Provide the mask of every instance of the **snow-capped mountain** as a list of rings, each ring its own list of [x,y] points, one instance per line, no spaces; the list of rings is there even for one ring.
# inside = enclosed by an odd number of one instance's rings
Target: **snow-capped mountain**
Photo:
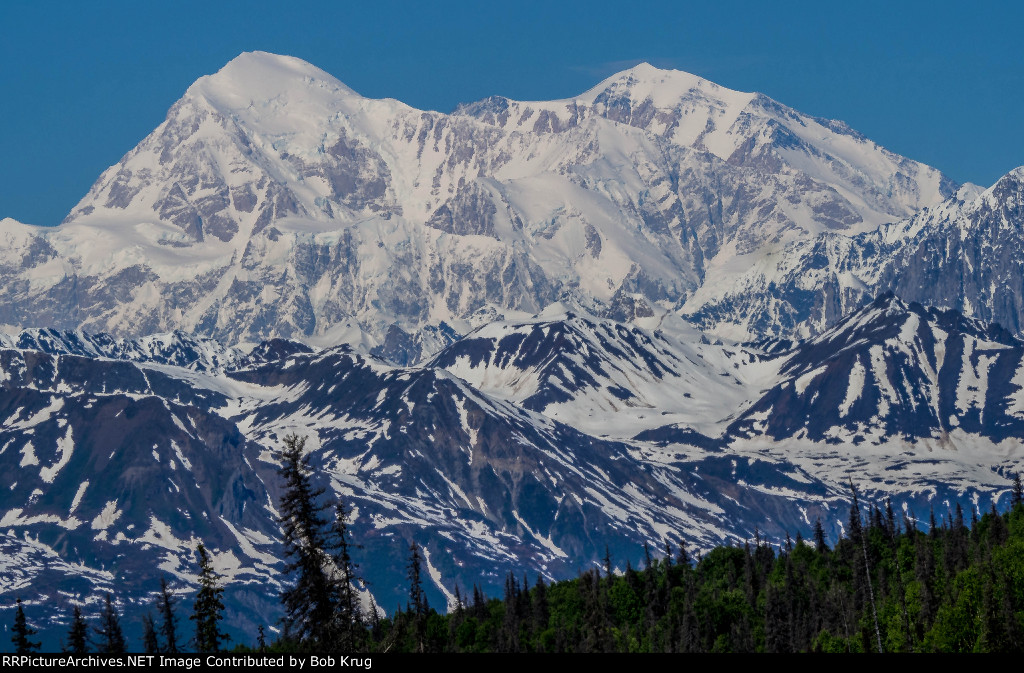
[[[984,192],[970,185],[937,206],[923,209],[912,217],[850,237],[828,233],[790,244],[776,257],[752,266],[725,296],[695,308],[687,317],[706,328],[752,335],[817,334],[879,293],[892,292],[905,300],[959,311],[986,322],[997,322],[1019,336],[1024,328],[1024,274],[1020,261],[1024,255],[1024,168],[1017,168]]]
[[[246,354],[236,348],[225,347],[213,339],[202,337],[194,337],[179,331],[167,334],[152,335],[136,339],[115,339],[105,334],[90,334],[79,331],[68,331],[32,328],[13,335],[0,334],[0,347],[44,352],[55,355],[69,355],[127,361],[139,363],[155,363],[174,366],[200,372],[218,372],[228,369],[234,369],[244,362],[249,362],[275,349],[277,341],[265,342],[251,352]],[[287,342],[292,349],[301,345]]]
[[[819,336],[776,355],[777,374],[772,384],[754,403],[738,411],[723,437],[731,453],[783,457],[834,487],[851,478],[882,491],[923,494],[938,502],[958,500],[973,490],[997,489],[1010,473],[1024,469],[1021,439],[1024,435],[1024,343],[999,326],[980,323],[951,310],[939,310],[905,302],[885,294]]]
[[[69,600],[94,600],[116,586],[131,610],[142,610],[164,574],[185,594],[195,579],[194,544],[203,540],[229,585],[232,625],[251,634],[259,620],[273,624],[281,558],[276,506],[281,487],[274,454],[288,433],[307,437],[316,482],[344,499],[353,513],[352,533],[363,548],[357,556],[377,604],[386,609],[405,599],[405,551],[413,539],[424,547],[432,602],[440,606],[475,582],[495,596],[507,571],[567,578],[611,551],[618,563],[641,558],[644,543],[658,550],[684,539],[692,549],[751,537],[756,529],[776,540],[796,531],[808,534],[816,516],[837,532],[846,520],[849,478],[870,502],[889,498],[920,519],[941,502],[984,508],[1007,492],[1010,474],[1024,465],[1024,343],[997,327],[883,296],[812,340],[733,346],[713,341],[668,314],[629,325],[573,310],[484,325],[419,367],[397,367],[342,346],[318,350],[284,340],[266,341],[246,353],[201,342],[207,357],[181,362],[181,335],[122,341],[83,333],[29,332],[4,339],[0,354],[0,493],[0,541],[5,559],[2,592],[52,604],[57,619]]]
[[[675,422],[710,436],[718,436],[726,429],[724,419],[749,400],[750,391],[770,380],[778,368],[758,350],[710,343],[704,335],[670,314],[639,319],[630,325],[552,306],[540,315],[521,321],[496,321],[479,328],[431,359],[426,366],[442,367],[490,395],[507,400],[597,436],[630,439],[641,431]]]
[[[411,361],[451,343],[438,328],[466,334],[481,309],[512,317],[533,313],[566,296],[595,312],[620,317],[623,306],[646,315],[654,305],[694,312],[740,290],[750,265],[772,259],[789,246],[831,231],[846,239],[937,205],[957,188],[938,171],[885,150],[838,122],[805,116],[760,94],[737,93],[686,73],[641,65],[612,77],[573,99],[526,103],[496,97],[461,107],[452,114],[416,110],[397,101],[365,99],[328,74],[295,58],[248,52],[191,86],[156,130],[101,177],[60,227],[46,231],[5,220],[0,224],[0,266],[9,280],[0,285],[0,322],[13,326],[81,329],[131,337],[177,329],[234,342],[281,336],[383,348]],[[794,330],[783,315],[774,320],[782,332]]]
[[[52,333],[11,338],[31,347],[0,349],[0,474],[4,594],[15,593],[32,602],[45,601],[60,620],[69,601],[97,602],[105,591],[116,591],[132,613],[141,610],[164,575],[184,594],[195,580],[194,547],[202,540],[229,588],[230,623],[250,634],[260,622],[273,625],[282,578],[277,509],[280,485],[274,453],[288,433],[307,436],[317,483],[344,498],[353,514],[352,533],[362,546],[359,558],[377,604],[387,609],[404,599],[405,551],[414,539],[423,546],[434,605],[445,606],[456,589],[478,584],[495,596],[509,570],[563,578],[600,559],[607,547],[619,559],[638,559],[645,541],[660,548],[681,539],[702,548],[749,533],[756,525],[742,515],[769,501],[779,526],[799,526],[806,512],[828,507],[834,496],[812,483],[796,498],[764,495],[727,483],[735,461],[699,450],[647,450],[633,442],[597,437],[477,389],[441,368],[396,368],[342,346],[315,352],[290,342],[267,342],[238,359],[241,368],[196,370],[157,357],[131,360],[142,349],[121,341],[122,359],[67,353],[69,343],[109,344],[109,337]],[[750,483],[798,485],[798,472],[783,460],[755,469],[740,467]]]
[[[273,623],[280,569],[276,451],[290,432],[307,437],[317,483],[349,502],[371,592],[382,609],[404,600],[404,553],[413,539],[423,546],[435,606],[476,582],[495,596],[507,570],[568,577],[610,551],[622,562],[683,538],[692,548],[810,528],[816,516],[833,532],[842,528],[851,476],[868,501],[889,497],[915,516],[944,501],[986,508],[1022,466],[1024,429],[1023,168],[986,190],[954,184],[935,170],[887,151],[838,122],[808,117],[763,96],[730,91],[689,74],[638,65],[573,98],[539,103],[492,97],[445,114],[362,97],[323,71],[294,58],[252,52],[194,83],[155,131],[105,173],[59,227],[46,229],[0,220],[0,321],[11,335],[0,335],[0,591],[61,608],[118,585],[138,608],[166,573],[183,593],[194,580],[193,548],[202,539],[230,584],[233,625],[252,632],[257,618]]]
[[[1020,406],[1020,383],[1024,383],[1022,343],[997,325],[986,326],[952,311],[942,311],[900,301],[890,294],[880,297],[867,308],[841,321],[837,326],[796,348],[781,367],[782,380],[729,427],[732,432],[764,434],[779,439],[799,434],[819,441],[828,439],[856,445],[864,441],[887,442],[890,438],[941,439],[957,429],[997,441],[1024,435],[1024,418],[1013,412]]]

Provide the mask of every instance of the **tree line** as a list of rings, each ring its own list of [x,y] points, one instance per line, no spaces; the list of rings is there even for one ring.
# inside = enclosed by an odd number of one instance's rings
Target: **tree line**
[[[444,615],[430,606],[423,586],[421,549],[413,542],[408,551],[406,605],[389,617],[361,599],[367,584],[358,576],[343,503],[324,499],[324,490],[313,487],[304,438],[290,435],[278,455],[284,487],[279,509],[289,587],[280,594],[284,615],[270,643],[261,625],[254,642],[236,644],[238,651],[387,652],[997,652],[1024,651],[1024,503],[1020,476],[1015,475],[1009,511],[972,511],[968,522],[960,505],[938,516],[932,511],[925,533],[914,518],[896,516],[890,502],[863,504],[851,482],[851,504],[844,532],[830,547],[820,520],[815,522],[811,536],[772,541],[758,533],[744,544],[719,546],[694,560],[682,540],[656,552],[646,547],[642,559],[624,561],[624,570],[606,553],[602,565],[559,582],[508,574],[502,597],[487,597],[479,586],[454,588],[454,607]],[[176,601],[164,580],[154,603],[158,619],[143,617],[143,646],[146,652],[219,651],[229,640],[221,630],[223,588],[204,548],[199,544],[200,587],[193,602],[194,636],[183,642],[175,613]],[[124,652],[126,646],[109,593],[92,636],[76,605],[64,643],[68,651]],[[18,600],[12,639],[19,652],[33,651],[33,634]]]
[[[189,620],[194,622],[194,634],[191,639],[184,637],[175,608],[178,603],[165,578],[161,578],[161,587],[153,606],[158,614],[159,626],[151,610],[142,617],[143,634],[141,650],[147,653],[176,654],[194,649],[203,652],[217,652],[229,638],[221,629],[224,607],[222,596],[224,590],[219,581],[219,575],[214,571],[211,557],[201,542],[196,549],[199,571],[199,589],[193,601],[193,610]],[[79,604],[72,607],[68,631],[61,640],[63,651],[74,654],[100,653],[115,654],[138,651],[138,647],[130,648],[121,625],[121,617],[116,607],[111,593],[105,593],[96,624],[90,627]],[[39,651],[41,643],[31,639],[39,633],[28,625],[21,599],[16,600],[15,619],[11,629],[13,643],[17,654],[29,654]]]
[[[616,571],[607,553],[602,567],[582,572],[577,578],[548,584],[543,577],[506,577],[503,597],[487,599],[476,586],[469,597],[457,592],[455,609],[445,614],[409,607],[373,630],[375,646],[400,651],[473,652],[1015,652],[1024,651],[1024,506],[1019,475],[1015,480],[1008,512],[972,513],[968,522],[960,505],[941,516],[931,515],[926,533],[912,518],[895,515],[890,503],[865,505],[853,489],[845,534],[830,547],[820,521],[815,522],[810,541],[800,536],[773,542],[758,534],[742,545],[719,546],[698,559],[691,558],[682,542],[656,558],[649,548],[636,567],[627,559],[624,570]]]

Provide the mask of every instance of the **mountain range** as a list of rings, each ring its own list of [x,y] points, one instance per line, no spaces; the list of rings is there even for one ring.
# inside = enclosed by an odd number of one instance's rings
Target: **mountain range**
[[[228,586],[230,624],[239,635],[275,621],[282,578],[276,452],[290,433],[306,436],[316,483],[350,504],[367,593],[387,613],[405,598],[405,552],[413,540],[423,546],[432,605],[445,606],[475,583],[497,596],[508,572],[570,577],[609,553],[619,566],[682,541],[693,551],[761,536],[806,535],[819,517],[834,541],[847,519],[851,480],[870,502],[891,501],[914,519],[961,504],[983,509],[1003,502],[1012,472],[1020,469],[1024,419],[1021,275],[1024,169],[1013,171],[988,189],[956,184],[934,169],[886,150],[837,121],[809,117],[759,94],[736,93],[690,74],[638,65],[571,99],[532,103],[493,97],[444,114],[360,96],[326,73],[298,59],[257,52],[242,55],[188,89],[158,128],[102,176],[58,228],[0,222],[0,415],[2,592],[61,619],[71,602],[94,602],[114,590],[128,611],[141,611],[163,574],[186,597],[196,581],[194,544],[204,542]]]
[[[179,329],[232,342],[281,337],[389,348],[415,362],[495,315],[532,315],[556,300],[573,300],[592,313],[623,319],[658,308],[681,312],[715,334],[742,339],[815,334],[870,299],[905,267],[877,268],[928,231],[982,213],[952,205],[979,197],[975,186],[961,187],[934,169],[887,151],[841,123],[800,114],[760,94],[737,93],[683,72],[659,70],[645,64],[611,77],[575,99],[524,103],[496,97],[460,107],[450,114],[416,110],[397,101],[365,99],[320,69],[294,58],[249,52],[191,86],[158,128],[101,177],[59,227],[43,230],[6,220],[0,230],[5,246],[0,265],[16,279],[0,287],[0,321],[14,327],[48,326],[136,337]],[[954,308],[1007,324],[1019,324],[1017,306],[966,294]],[[837,280],[822,269],[823,249],[839,248],[848,267]],[[879,233],[879,227],[941,206],[945,215]],[[1011,272],[1000,267],[977,279],[976,293]],[[957,297],[913,297],[931,304]]]

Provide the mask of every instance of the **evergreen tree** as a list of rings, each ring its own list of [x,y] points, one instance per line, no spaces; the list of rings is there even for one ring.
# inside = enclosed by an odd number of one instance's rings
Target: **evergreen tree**
[[[1022,484],[1022,480],[1019,472],[1015,472],[1013,476],[1013,481],[1011,495],[1011,507],[1015,507],[1024,503],[1024,484]]]
[[[281,599],[286,613],[283,619],[286,634],[314,649],[324,650],[332,640],[336,625],[335,610],[337,597],[331,575],[331,561],[326,552],[328,523],[323,513],[330,505],[319,501],[325,489],[312,487],[309,457],[303,453],[306,439],[293,434],[284,439],[285,448],[278,454],[281,465],[279,472],[284,481],[284,489],[280,502],[281,517],[279,521],[283,529],[286,564],[285,572],[294,576],[294,584],[281,593]]]
[[[158,601],[158,611],[162,619],[160,627],[160,634],[163,639],[163,652],[175,655],[179,651],[176,632],[176,617],[174,607],[176,602],[164,577],[161,577],[161,591]]]
[[[429,607],[425,591],[423,590],[421,576],[421,558],[418,545],[414,541],[409,547],[410,555],[407,567],[407,574],[410,584],[410,591],[406,611],[412,616],[414,628],[414,635],[416,642],[416,651],[421,652],[425,651],[425,635],[426,619],[429,612]]]
[[[356,574],[357,565],[353,561],[349,551],[350,545],[347,523],[347,513],[343,503],[339,500],[335,507],[335,520],[332,526],[332,538],[330,542],[333,553],[334,576],[332,582],[335,597],[338,641],[336,647],[339,651],[350,652],[359,644],[359,637],[362,632],[362,617],[359,603],[354,584],[361,581]]]
[[[851,541],[860,546],[863,554],[864,566],[864,580],[867,586],[869,602],[872,614],[877,649],[879,653],[883,652],[879,625],[871,575],[871,570],[867,547],[866,535],[863,529],[857,492],[851,479],[850,486],[853,498],[850,515]]]
[[[220,631],[219,624],[223,617],[224,607],[222,597],[224,589],[218,583],[219,575],[214,571],[210,557],[203,544],[199,542],[197,549],[200,573],[199,578],[200,589],[196,597],[190,619],[195,622],[195,647],[200,652],[219,652],[221,643],[228,640],[229,636]]]
[[[579,576],[578,586],[582,607],[582,618],[581,631],[579,635],[578,651],[583,653],[604,652],[612,647],[607,631],[607,615],[606,593],[602,588],[602,583],[599,571],[591,568]]]
[[[520,620],[517,608],[519,602],[520,588],[513,573],[509,572],[505,579],[504,619],[499,634],[499,649],[504,652],[516,653],[521,651],[520,632]]]
[[[678,543],[679,550],[677,560],[677,565],[686,568],[691,568],[691,560],[687,551],[685,541],[681,537]]]
[[[531,617],[533,625],[533,631],[536,633],[541,633],[547,630],[550,617],[550,609],[548,599],[548,591],[542,575],[538,574],[537,581],[531,594],[532,610]]]
[[[886,503],[886,526],[887,532],[890,538],[894,538],[898,531],[897,523],[894,512],[892,508],[891,499],[887,498]]]
[[[911,533],[915,541],[915,579],[919,588],[919,622],[916,636],[919,640],[931,626],[936,614],[937,609],[935,591],[935,562],[931,530],[927,536],[919,535],[915,529]]]
[[[16,598],[16,606],[15,620],[12,629],[12,642],[15,646],[15,652],[18,654],[30,654],[39,650],[41,644],[30,640],[31,636],[36,635],[37,631],[28,626],[27,620],[24,612],[21,598]]]
[[[73,608],[71,624],[68,634],[67,652],[74,654],[84,654],[88,652],[88,627],[83,617],[80,606],[76,605]]]
[[[147,613],[143,618],[143,650],[148,654],[155,654],[161,651],[158,640],[154,621],[151,614]]]
[[[113,603],[111,593],[106,593],[104,607],[100,619],[100,625],[94,629],[99,638],[99,652],[106,654],[121,654],[126,652],[126,642],[121,628],[119,615]]]
[[[486,597],[480,586],[474,583],[473,594],[472,613],[474,617],[481,620],[487,617]]]
[[[418,544],[414,542],[410,545],[409,552],[410,550],[409,562],[407,566],[407,577],[410,582],[410,586],[409,601],[407,606],[407,610],[416,614],[425,615],[429,609],[428,601],[424,590],[423,590],[421,577],[422,569],[422,562]]]
[[[1003,518],[996,510],[994,502],[993,501],[990,512],[991,520],[989,531],[989,535],[992,543],[996,545],[1001,545],[1005,544],[1008,538],[1008,530],[1005,522]]]

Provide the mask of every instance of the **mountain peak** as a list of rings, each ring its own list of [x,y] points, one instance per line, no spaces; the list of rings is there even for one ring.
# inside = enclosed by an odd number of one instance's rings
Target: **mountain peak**
[[[189,88],[188,93],[204,97],[218,108],[231,110],[242,109],[274,100],[320,98],[326,95],[332,98],[360,96],[327,72],[299,58],[259,51],[241,53],[214,74],[202,77]]]
[[[624,94],[633,100],[640,101],[650,98],[657,107],[672,106],[678,103],[680,99],[690,97],[696,92],[707,97],[734,100],[744,106],[754,95],[728,89],[694,74],[680,70],[658,68],[646,62],[641,62],[635,66],[617,73],[607,78],[581,96],[583,99],[595,101],[610,97],[619,97]]]
[[[1010,171],[997,181],[997,184],[1005,182],[1008,184],[1018,184],[1016,185],[1024,184],[1024,166],[1020,166]]]
[[[682,72],[669,69],[662,69],[655,66],[646,61],[642,61],[636,65],[619,73],[618,76],[626,75],[627,74],[642,79],[657,76],[665,73],[678,72]]]
[[[1010,171],[1001,177],[989,188],[982,193],[983,200],[994,204],[998,207],[1012,204],[1019,208],[1024,201],[1024,165]]]

